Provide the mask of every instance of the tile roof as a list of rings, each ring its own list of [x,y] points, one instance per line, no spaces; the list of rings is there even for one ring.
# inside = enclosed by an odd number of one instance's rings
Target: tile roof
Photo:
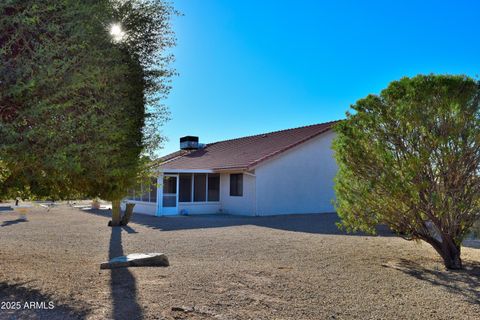
[[[268,159],[311,139],[331,129],[338,121],[332,121],[330,122],[262,134],[261,134],[207,144],[204,148],[190,151],[180,150],[161,158],[157,162],[161,169],[177,170],[225,170],[234,169],[247,170]]]

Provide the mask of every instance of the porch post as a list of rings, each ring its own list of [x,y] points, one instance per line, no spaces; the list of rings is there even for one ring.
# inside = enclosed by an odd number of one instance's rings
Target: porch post
[[[164,178],[163,172],[160,172],[158,177],[157,180],[157,203],[156,214],[157,216],[161,216],[163,213],[162,209],[163,207],[163,176]]]

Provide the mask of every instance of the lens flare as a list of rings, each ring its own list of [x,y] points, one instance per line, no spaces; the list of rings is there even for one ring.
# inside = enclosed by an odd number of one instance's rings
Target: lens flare
[[[121,24],[117,23],[114,23],[110,25],[110,34],[115,42],[120,42],[124,40],[126,34],[123,30]]]

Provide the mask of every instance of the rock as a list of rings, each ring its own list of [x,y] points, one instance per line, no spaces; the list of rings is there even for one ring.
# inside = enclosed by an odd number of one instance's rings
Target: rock
[[[171,308],[172,311],[181,312],[186,312],[186,313],[195,311],[195,307],[187,306],[175,306]]]
[[[169,266],[169,262],[167,256],[162,253],[134,253],[126,256],[122,256],[116,257],[107,262],[101,263],[100,268],[103,269],[111,269],[125,267],[132,267],[155,266],[165,267]]]

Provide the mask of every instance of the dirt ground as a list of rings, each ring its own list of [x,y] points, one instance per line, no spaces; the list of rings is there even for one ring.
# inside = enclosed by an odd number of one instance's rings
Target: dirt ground
[[[466,270],[458,272],[445,271],[433,250],[426,244],[405,241],[384,232],[382,236],[346,235],[338,231],[335,225],[337,218],[335,214],[268,217],[243,217],[221,216],[158,218],[137,215],[129,227],[107,228],[109,210],[85,210],[63,206],[48,210],[44,208],[29,209],[26,222],[19,220],[17,212],[0,209],[0,319],[333,319],[480,319],[480,249],[463,248]],[[136,252],[163,252],[168,255],[171,266],[167,268],[135,268],[111,270],[100,270],[98,265],[112,257]],[[21,302],[17,308],[7,302]],[[50,301],[55,307],[48,310]]]

